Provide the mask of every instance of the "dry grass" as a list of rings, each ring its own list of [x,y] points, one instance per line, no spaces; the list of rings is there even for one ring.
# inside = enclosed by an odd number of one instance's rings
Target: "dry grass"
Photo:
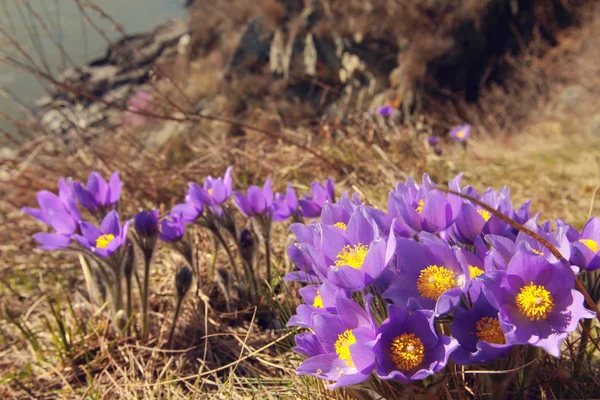
[[[37,251],[30,235],[41,227],[18,212],[19,207],[35,205],[35,191],[54,188],[59,175],[83,179],[94,168],[104,174],[117,169],[126,183],[123,215],[130,215],[141,207],[155,206],[167,210],[182,199],[187,181],[201,181],[205,175],[222,173],[229,164],[234,165],[234,187],[241,188],[271,176],[280,191],[289,180],[301,191],[306,191],[311,180],[334,176],[340,190],[357,191],[367,203],[384,207],[388,191],[398,180],[428,172],[441,182],[465,170],[464,182],[479,188],[510,186],[514,204],[533,198],[532,209],[542,212],[542,220],[559,217],[579,227],[590,213],[598,214],[598,202],[589,208],[599,180],[600,133],[599,58],[597,36],[600,18],[582,27],[564,33],[559,46],[538,60],[523,58],[514,61],[523,64],[517,83],[529,76],[530,87],[500,93],[497,86],[484,92],[478,106],[458,104],[456,110],[445,108],[450,115],[467,115],[477,129],[465,154],[455,144],[442,140],[442,155],[436,155],[425,142],[429,131],[442,129],[433,116],[426,116],[422,127],[404,128],[375,116],[357,115],[345,124],[323,123],[316,129],[287,130],[278,118],[261,112],[254,113],[252,123],[279,135],[279,140],[248,129],[236,129],[217,121],[188,122],[184,133],[171,138],[159,147],[145,147],[148,137],[158,135],[149,125],[147,133],[126,129],[78,145],[77,150],[45,137],[22,148],[18,159],[1,163],[5,179],[0,184],[0,216],[3,228],[0,234],[0,394],[8,398],[268,398],[347,398],[357,393],[327,391],[322,382],[295,376],[293,370],[301,359],[289,351],[291,331],[266,324],[260,313],[271,306],[282,321],[295,305],[294,289],[265,297],[260,308],[240,304],[238,314],[226,314],[222,295],[208,280],[203,288],[206,298],[188,297],[174,352],[163,349],[174,305],[173,275],[179,261],[164,246],[153,267],[152,334],[148,342],[115,338],[105,316],[90,303],[75,257]],[[568,353],[562,361],[546,361],[538,371],[537,380],[542,396],[560,397],[559,388],[574,396],[582,396],[600,385],[597,376],[590,376],[586,387],[582,382],[569,383],[570,358]],[[444,398],[477,398],[478,375],[448,374],[431,391],[433,396]],[[275,228],[274,238],[275,256],[282,261],[288,232],[284,225]],[[208,237],[200,236],[200,264],[205,275],[211,258]],[[576,102],[570,106],[562,96],[567,85],[582,87]],[[518,113],[507,107],[526,103],[527,113]],[[451,392],[442,388],[448,381],[463,391]],[[301,147],[318,150],[317,156]]]

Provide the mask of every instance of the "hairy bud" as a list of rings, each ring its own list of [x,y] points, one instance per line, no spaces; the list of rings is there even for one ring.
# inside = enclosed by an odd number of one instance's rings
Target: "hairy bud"
[[[175,283],[177,295],[180,300],[185,296],[188,291],[190,287],[192,282],[193,276],[192,270],[187,266],[183,266],[179,271],[176,276]]]

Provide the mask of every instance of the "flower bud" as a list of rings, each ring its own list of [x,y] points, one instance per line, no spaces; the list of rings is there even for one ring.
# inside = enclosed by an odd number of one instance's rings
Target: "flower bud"
[[[192,270],[187,266],[183,266],[179,271],[176,276],[175,283],[177,295],[180,300],[185,296],[188,291],[190,287],[192,282],[193,276]]]
[[[113,322],[114,329],[119,333],[122,332],[125,328],[127,324],[127,316],[124,310],[120,309],[121,310],[118,310],[114,317]]]
[[[253,258],[255,246],[255,240],[251,231],[247,229],[243,229],[240,234],[239,242],[240,246],[240,255],[245,262],[251,263]]]

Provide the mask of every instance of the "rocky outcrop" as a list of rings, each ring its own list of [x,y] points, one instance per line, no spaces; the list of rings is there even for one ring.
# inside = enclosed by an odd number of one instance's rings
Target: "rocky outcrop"
[[[110,110],[109,104],[125,107],[129,98],[135,93],[145,88],[145,84],[151,76],[154,67],[158,62],[167,61],[177,53],[180,42],[188,33],[188,21],[178,20],[159,26],[151,33],[128,36],[121,39],[108,48],[105,55],[83,66],[66,70],[58,76],[53,93],[38,100],[36,104],[40,110],[40,124],[50,133],[57,135],[67,135],[76,130],[89,130],[103,123],[113,122],[118,123],[122,116],[118,111]]]

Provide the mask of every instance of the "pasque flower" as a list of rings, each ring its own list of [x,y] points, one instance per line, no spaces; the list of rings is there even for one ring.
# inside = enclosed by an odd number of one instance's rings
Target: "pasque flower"
[[[155,238],[158,234],[158,210],[152,210],[148,211],[142,211],[134,216],[134,226],[135,230],[139,237],[144,238]]]
[[[227,169],[223,177],[213,178],[211,175],[206,178],[202,187],[192,182],[189,183],[189,194],[192,198],[194,204],[198,203],[208,206],[217,206],[226,202],[232,194],[232,183],[231,172],[232,168],[230,165]]]
[[[234,192],[235,198],[235,204],[242,213],[249,217],[264,214],[271,214],[273,205],[273,194],[270,179],[267,179],[262,189],[257,186],[249,186],[246,196],[238,192]]]
[[[572,246],[571,262],[581,268],[590,271],[592,271],[600,268],[600,258],[599,254],[600,246],[600,220],[596,217],[591,217],[586,223],[582,229],[581,233],[577,239],[573,241]]]
[[[300,347],[304,353],[313,354],[321,346],[323,353],[314,355],[302,363],[296,370],[299,375],[310,375],[335,382],[328,387],[332,389],[362,383],[368,378],[375,365],[375,356],[367,344],[375,339],[376,335],[374,322],[364,309],[350,299],[339,297],[336,301],[337,315],[318,313],[312,314],[314,337],[304,337]],[[314,341],[315,337],[319,345]]]
[[[183,238],[185,231],[185,221],[181,213],[172,212],[161,221],[161,227],[159,235],[159,240],[166,242],[175,242]]]
[[[316,248],[306,244],[303,248],[313,260],[313,267],[317,274],[334,285],[344,289],[359,290],[369,285],[380,276],[391,262],[396,245],[396,239],[394,234],[390,234],[387,238],[381,235],[376,223],[366,212],[364,206],[360,206],[351,216],[346,226],[339,226],[319,224],[321,231],[321,244]]]
[[[298,290],[305,304],[299,305],[296,310],[296,314],[291,317],[286,326],[296,326],[308,328],[312,328],[312,317],[313,313],[336,313],[336,301],[338,297],[348,297],[347,293],[327,282],[320,285],[310,285]]]
[[[462,201],[460,197],[451,194],[447,195],[434,187],[435,185],[427,173],[423,175],[423,183],[420,187],[409,177],[406,183],[398,183],[396,190],[390,194],[388,209],[390,218],[396,218],[403,221],[404,225],[398,225],[393,228],[403,236],[410,234],[410,230],[419,232],[424,231],[432,233],[441,232],[450,226],[458,216]],[[462,174],[449,182],[450,189],[458,192]],[[404,224],[411,229],[407,230]]]
[[[333,203],[335,199],[334,188],[334,181],[328,178],[325,182],[325,185],[315,181],[311,185],[311,195],[304,195],[304,198],[299,201],[302,217],[313,218],[319,217],[322,209],[326,202]]]
[[[499,310],[500,325],[506,337],[507,344],[528,344],[543,348],[554,357],[560,357],[560,345],[570,332],[574,332],[581,318],[592,318],[596,315],[585,308],[583,295],[574,288],[574,274],[566,260],[551,263],[545,258],[535,253],[527,243],[521,242],[505,271],[498,271],[486,274],[483,287],[484,293],[492,306]]]
[[[278,221],[284,221],[296,214],[299,213],[299,204],[296,193],[290,182],[288,183],[287,190],[285,194],[276,193],[275,198],[273,204],[273,220]]]
[[[376,340],[371,344],[377,360],[376,372],[379,377],[388,380],[394,380],[404,383],[423,379],[442,369],[447,364],[449,356],[457,346],[456,340],[444,335],[438,335],[433,327],[434,317],[433,312],[429,310],[419,310],[409,313],[405,308],[389,304],[388,309],[389,317],[384,321],[378,331]]]
[[[506,355],[512,346],[508,344],[500,323],[498,310],[493,307],[484,295],[479,295],[471,308],[467,309],[459,307],[455,310],[454,317],[454,321],[451,327],[452,336],[457,339],[460,344],[451,355],[451,359],[456,363],[462,365],[477,363],[488,363]]]
[[[58,195],[45,190],[37,193],[37,199],[40,209],[35,208],[25,207],[20,210],[30,215],[52,228],[56,231],[52,233],[38,233],[33,236],[40,244],[40,248],[47,250],[56,250],[67,247],[71,241],[71,236],[76,233],[81,219],[70,183],[61,177],[58,182],[59,191]]]
[[[105,258],[110,256],[126,243],[127,234],[130,221],[126,221],[125,224],[121,225],[117,212],[114,210],[108,213],[103,219],[99,229],[91,223],[83,221],[80,224],[81,235],[76,234],[72,237],[79,242],[84,247],[93,253],[101,257]]]
[[[460,142],[464,142],[465,141],[470,137],[471,127],[469,124],[462,124],[451,129],[448,134],[450,137],[456,141]]]
[[[480,206],[466,199],[462,201],[462,206],[454,224],[452,236],[459,242],[471,245],[480,234],[489,234],[502,235],[508,231],[510,226],[499,218]],[[489,188],[480,196],[474,188],[467,186],[461,192],[475,198],[510,218],[512,218],[514,212],[508,189],[505,187],[498,193]]]
[[[94,171],[89,175],[87,185],[85,186],[78,182],[74,182],[74,189],[78,200],[83,207],[94,212],[100,209],[114,208],[118,204],[123,183],[119,178],[118,171],[112,174],[108,183],[104,179],[100,174]]]
[[[409,239],[397,239],[396,254],[399,272],[396,276],[387,290],[383,293],[383,297],[402,307],[406,307],[410,311],[418,309],[427,309],[434,310],[436,316],[447,314],[453,310],[459,303],[463,294],[468,289],[471,277],[468,265],[459,263],[453,250],[442,240],[434,235],[423,232],[420,236],[420,242]]]

